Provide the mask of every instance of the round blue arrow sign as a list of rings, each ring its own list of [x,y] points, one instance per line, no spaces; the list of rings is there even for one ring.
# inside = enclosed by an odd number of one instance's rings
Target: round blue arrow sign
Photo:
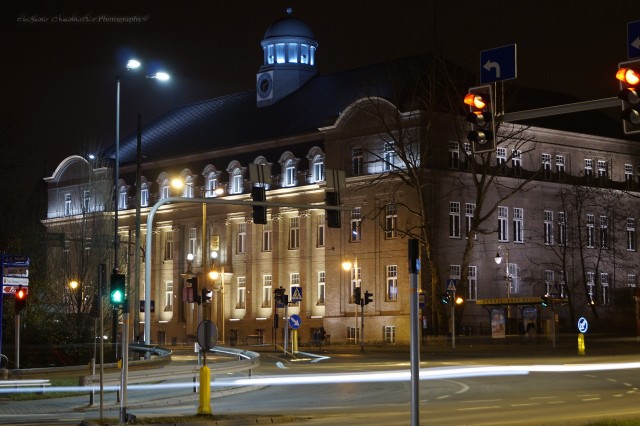
[[[580,317],[577,324],[578,326],[578,330],[582,333],[586,333],[588,329],[588,322],[586,318],[582,317]]]
[[[291,329],[298,329],[301,325],[301,318],[300,316],[296,314],[292,314],[289,318],[288,322]]]

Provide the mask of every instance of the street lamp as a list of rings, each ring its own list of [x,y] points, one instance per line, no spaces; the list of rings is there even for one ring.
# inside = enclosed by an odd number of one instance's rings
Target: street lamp
[[[352,271],[350,277],[350,291],[356,305],[354,311],[354,318],[355,322],[354,333],[354,344],[357,344],[358,338],[357,315],[357,304],[355,298],[356,287],[360,287],[360,271],[358,265],[358,258],[353,252],[353,263],[347,258],[344,259],[341,264],[343,271]],[[353,286],[351,286],[351,282],[355,282]],[[362,309],[363,312],[363,306]]]
[[[221,339],[223,346],[225,341],[224,306],[224,265],[218,261],[218,252],[214,250],[209,254],[212,261],[212,267],[207,276],[213,281],[220,279],[220,288],[216,289],[218,294],[216,303],[219,314],[218,323],[221,330]]]

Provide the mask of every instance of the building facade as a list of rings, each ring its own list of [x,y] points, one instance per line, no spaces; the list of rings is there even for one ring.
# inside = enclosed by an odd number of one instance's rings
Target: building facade
[[[503,124],[501,141],[487,163],[492,182],[482,194],[483,207],[479,209],[475,178],[481,174],[480,163],[448,115],[434,115],[399,100],[397,86],[405,81],[401,71],[390,72],[389,65],[375,65],[321,77],[316,70],[317,43],[308,25],[290,15],[269,26],[261,43],[265,56],[256,76],[256,90],[210,99],[168,112],[143,129],[140,186],[136,188],[136,138],[125,139],[121,146],[121,175],[115,187],[108,171],[79,156],[67,157],[47,181],[49,185],[48,233],[60,233],[60,223],[72,223],[87,214],[100,215],[112,223],[114,198],[117,202],[120,269],[129,273],[129,294],[135,308],[150,285],[153,313],[137,312],[134,317],[151,323],[151,341],[160,344],[184,343],[194,338],[201,319],[213,319],[224,344],[282,344],[285,310],[274,301],[274,291],[282,286],[290,300],[286,315],[298,314],[303,322],[297,334],[301,344],[312,343],[322,328],[333,342],[407,343],[409,339],[409,277],[407,263],[408,230],[426,226],[430,231],[429,263],[423,250],[422,265],[436,264],[439,289],[428,288],[434,269],[421,271],[423,331],[436,334],[444,331],[432,325],[435,297],[454,285],[466,300],[457,332],[491,336],[495,311],[506,316],[507,333],[516,333],[529,321],[542,333],[549,332],[552,315],[537,300],[545,294],[555,299],[561,327],[580,315],[595,318],[616,316],[616,297],[629,298],[635,293],[638,259],[636,237],[637,206],[635,196],[640,184],[640,156],[630,141],[550,129]],[[341,228],[328,228],[325,209],[328,170],[345,170],[347,186],[341,190],[341,203],[352,210],[341,212]],[[241,203],[250,200],[252,186],[265,187],[267,200],[292,207],[269,207],[266,224],[253,223],[251,209]],[[408,146],[417,170],[425,173],[430,183],[418,192],[406,181]],[[151,265],[133,248],[140,205],[140,239],[152,232]],[[177,196],[188,199],[159,208],[151,230],[145,220],[156,201]],[[356,289],[373,293],[373,301],[362,308],[352,303]],[[425,207],[430,223],[423,224],[415,212]],[[201,199],[235,201],[240,204],[203,203]],[[198,304],[197,299],[211,290],[211,300]],[[635,326],[635,318],[621,317],[615,320]],[[141,257],[140,272],[134,274],[135,256]],[[253,176],[252,170],[269,170],[268,176]],[[144,268],[151,270],[151,282],[144,282]],[[473,239],[473,249],[464,257],[468,239]],[[346,271],[341,267],[344,260],[351,261]],[[177,177],[182,186],[171,185]]]

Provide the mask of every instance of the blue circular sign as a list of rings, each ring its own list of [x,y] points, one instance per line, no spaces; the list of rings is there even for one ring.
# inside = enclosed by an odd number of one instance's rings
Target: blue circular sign
[[[296,314],[292,314],[289,318],[288,324],[289,322],[289,327],[293,329],[298,329],[301,325],[301,318],[300,316]]]
[[[580,317],[577,324],[578,328],[578,330],[582,333],[586,333],[588,329],[588,322],[586,318],[584,317]]]

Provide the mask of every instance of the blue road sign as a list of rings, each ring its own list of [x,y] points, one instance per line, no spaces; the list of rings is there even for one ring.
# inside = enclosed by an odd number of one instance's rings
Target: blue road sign
[[[588,322],[586,318],[582,317],[580,317],[577,324],[578,326],[578,330],[583,334],[587,332],[588,328]]]
[[[640,21],[629,22],[627,28],[627,41],[628,59],[635,59],[640,58]]]
[[[292,302],[298,302],[302,301],[302,288],[298,286],[294,287],[292,287],[292,292],[290,300]]]
[[[301,318],[300,316],[296,314],[291,314],[288,321],[290,329],[298,329],[301,325]]]
[[[515,79],[517,75],[516,48],[516,44],[496,48],[482,51],[480,55],[480,83],[485,84],[504,80]]]

